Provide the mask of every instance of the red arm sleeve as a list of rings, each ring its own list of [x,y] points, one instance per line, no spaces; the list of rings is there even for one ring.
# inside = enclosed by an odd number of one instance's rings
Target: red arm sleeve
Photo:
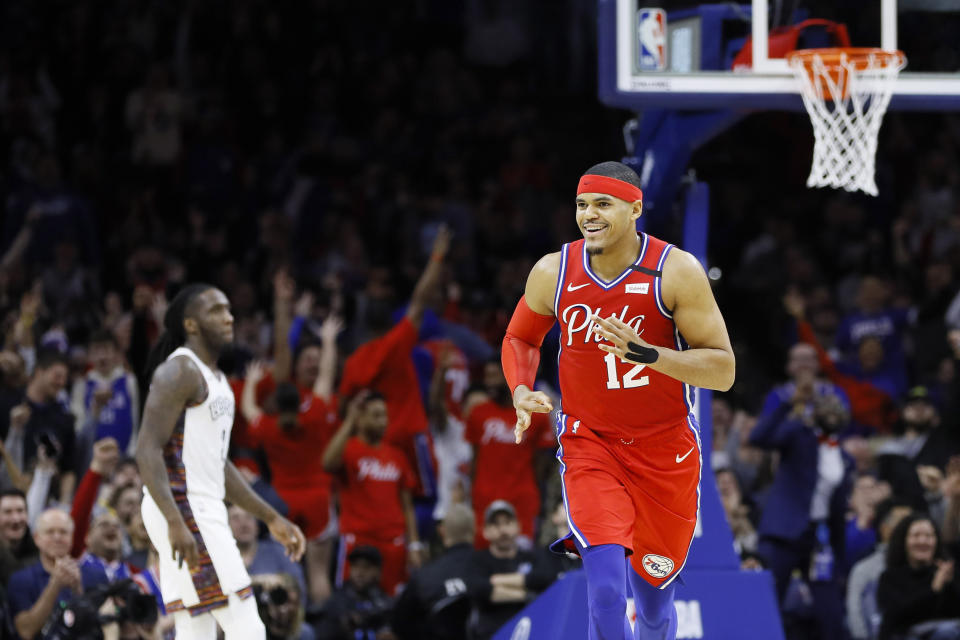
[[[89,527],[90,517],[102,480],[102,475],[92,470],[88,470],[84,475],[76,491],[70,514],[74,523],[74,529],[71,550],[71,556],[75,558],[79,557],[85,549],[85,538]]]
[[[509,387],[512,393],[521,384],[533,389],[540,358],[540,348],[544,338],[555,323],[555,317],[535,313],[527,304],[524,295],[518,303],[507,329],[502,345],[501,359],[504,373]]]
[[[813,346],[816,351],[820,366],[826,375],[832,379],[838,374],[835,364],[828,354],[819,342],[809,322],[805,320],[798,320],[797,323],[798,336],[800,341]]]
[[[386,334],[361,346],[345,363],[342,380],[338,392],[339,397],[347,398],[353,395],[357,390],[371,386],[383,369],[389,366],[389,359],[396,357],[408,357],[416,344],[418,333],[417,329],[408,318],[403,318]]]

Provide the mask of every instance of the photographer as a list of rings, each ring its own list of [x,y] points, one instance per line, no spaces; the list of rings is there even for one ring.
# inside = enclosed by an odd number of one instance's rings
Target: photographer
[[[34,539],[40,555],[39,562],[13,574],[8,585],[8,600],[16,631],[23,640],[31,640],[36,637],[55,607],[87,589],[108,582],[104,572],[93,567],[80,567],[69,555],[73,529],[73,523],[68,514],[51,508],[38,518]]]
[[[326,602],[322,611],[322,618],[317,628],[317,640],[396,640],[396,636],[387,627],[392,602],[380,587],[382,556],[375,546],[357,546],[351,550],[348,557],[350,571],[344,586],[336,590]]]
[[[137,583],[128,578],[108,585],[101,585],[76,596],[56,610],[44,626],[40,637],[45,640],[162,640],[162,632],[158,623],[158,606],[153,596],[145,593]]]
[[[799,377],[792,397],[759,420],[749,437],[751,445],[780,452],[780,464],[767,500],[758,531],[760,538],[758,551],[774,574],[778,599],[783,602],[793,569],[800,569],[809,579],[820,638],[830,640],[843,638],[843,616],[839,569],[844,566],[845,532],[845,514],[852,483],[854,462],[839,446],[836,434],[849,423],[849,412],[839,397],[832,394],[816,395],[814,374],[808,371]],[[812,402],[812,415],[807,409]]]
[[[305,612],[302,603],[305,595],[302,591],[302,587],[294,577],[286,573],[252,575],[252,582],[260,616],[267,630],[267,640],[315,640],[313,629],[304,623]]]

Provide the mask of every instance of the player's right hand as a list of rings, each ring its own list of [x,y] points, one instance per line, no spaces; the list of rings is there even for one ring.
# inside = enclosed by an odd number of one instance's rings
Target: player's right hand
[[[524,432],[531,426],[531,413],[550,413],[553,409],[549,396],[543,392],[531,390],[524,385],[518,385],[513,394],[514,405],[517,416],[517,421],[515,427],[515,440],[517,444],[521,443]]]
[[[169,524],[169,531],[168,535],[172,551],[172,558],[181,568],[185,561],[191,570],[199,566],[199,550],[195,539],[192,533],[184,522],[180,518],[179,522]]]

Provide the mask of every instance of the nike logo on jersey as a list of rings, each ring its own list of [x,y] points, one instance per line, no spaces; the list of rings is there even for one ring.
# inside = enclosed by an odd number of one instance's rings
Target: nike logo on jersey
[[[649,290],[649,283],[629,283],[625,285],[625,293],[647,294]]]
[[[568,283],[567,291],[572,292],[587,286],[589,286],[589,283],[587,283],[575,286],[571,283]]]
[[[684,460],[692,453],[695,448],[696,447],[692,447],[687,453],[682,456],[681,457],[678,453],[676,456],[676,463],[680,463]]]

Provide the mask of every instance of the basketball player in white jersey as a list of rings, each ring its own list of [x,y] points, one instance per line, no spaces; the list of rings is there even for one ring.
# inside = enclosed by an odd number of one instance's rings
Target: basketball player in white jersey
[[[254,493],[227,456],[234,415],[235,400],[225,375],[216,368],[221,350],[233,340],[233,320],[226,295],[210,285],[195,284],[186,286],[171,302],[164,318],[164,330],[146,365],[152,380],[145,406],[136,456],[145,487],[142,508],[143,520],[152,543],[158,551],[160,587],[168,613],[174,613],[177,640],[214,640],[218,623],[229,640],[263,640],[266,635],[252,593],[251,583],[228,523],[225,498],[266,522],[273,537],[284,545],[290,557],[298,562],[306,545],[301,531]]]

